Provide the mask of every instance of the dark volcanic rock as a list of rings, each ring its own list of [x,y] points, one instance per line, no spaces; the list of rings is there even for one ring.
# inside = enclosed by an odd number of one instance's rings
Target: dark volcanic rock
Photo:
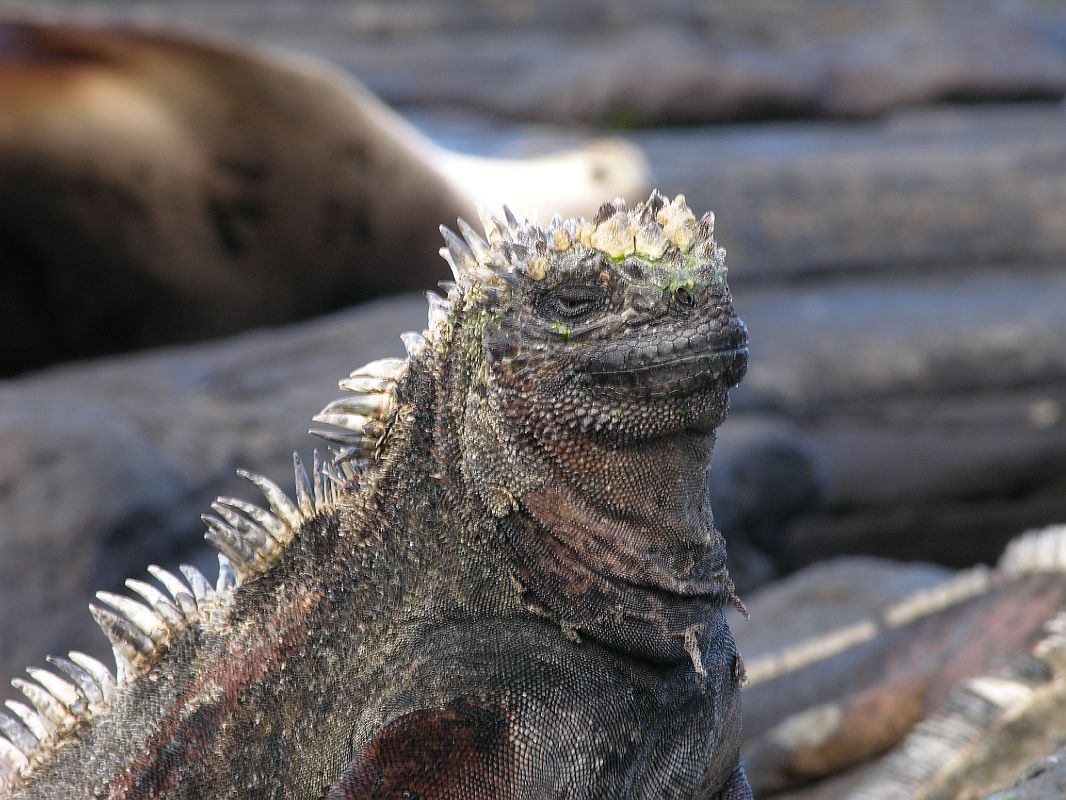
[[[777,415],[766,415],[737,413],[720,429],[712,466],[711,501],[716,526],[724,533],[729,544],[729,570],[738,590],[743,593],[772,579],[779,571],[770,555],[782,549],[781,535],[795,518],[818,511],[821,507],[822,481],[816,470],[815,456],[806,442],[803,432]]]
[[[1022,530],[1066,519],[1066,313],[1066,272],[1060,269],[976,269],[927,275],[912,271],[875,280],[843,279],[793,287],[741,287],[734,293],[753,336],[749,374],[734,396],[734,421],[756,411],[762,420],[773,411],[787,420],[796,440],[792,450],[811,459],[807,474],[816,476],[820,502],[797,513],[780,530],[771,554],[781,569],[837,554],[862,552],[896,558],[928,560],[959,566],[996,558],[1008,538]]]

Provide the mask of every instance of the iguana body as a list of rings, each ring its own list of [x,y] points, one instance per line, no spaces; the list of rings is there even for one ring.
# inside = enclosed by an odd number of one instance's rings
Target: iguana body
[[[14,706],[22,722],[4,719],[0,751],[12,797],[102,797],[741,798],[751,796],[739,761],[741,664],[724,618],[724,606],[735,599],[707,502],[707,466],[729,388],[741,379],[746,365],[746,331],[734,314],[709,216],[697,222],[680,197],[669,205],[655,193],[630,212],[621,201],[605,204],[593,222],[555,219],[547,229],[486,218],[487,243],[461,222],[465,242],[447,230],[445,255],[457,276],[446,300],[432,295],[427,334],[407,336],[409,360],[376,362],[341,383],[355,394],[330,405],[315,420],[341,429],[322,433],[338,446],[336,462],[297,470],[296,504],[260,476],[271,510],[221,497],[207,535],[225,553],[215,591],[192,569],[182,579],[156,570],[170,597],[133,582],[152,608],[102,595],[122,616],[94,610],[117,653],[118,686],[85,656],[55,663],[77,686],[40,671],[20,686],[38,710]]]

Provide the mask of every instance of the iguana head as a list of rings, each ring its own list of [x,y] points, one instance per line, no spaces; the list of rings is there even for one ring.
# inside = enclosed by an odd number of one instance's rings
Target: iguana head
[[[721,422],[726,389],[740,381],[747,364],[747,335],[743,324],[734,314],[725,280],[724,253],[711,238],[713,215],[697,222],[681,195],[669,204],[657,193],[631,211],[620,201],[605,204],[591,223],[557,223],[544,230],[527,228],[524,259],[509,275],[511,290],[485,328],[487,360],[504,409],[512,420],[542,438],[550,431],[567,431],[625,443],[688,429],[709,430]]]
[[[405,335],[407,362],[377,362],[341,384],[363,395],[335,402],[315,419],[349,429],[333,439],[358,459],[388,451],[389,421],[406,414],[409,429],[434,428],[423,449],[437,458],[432,473],[458,482],[464,516],[494,519],[495,532],[528,595],[570,630],[584,632],[650,658],[697,657],[700,638],[725,600],[736,599],[726,571],[724,542],[714,527],[707,499],[709,465],[715,430],[725,415],[728,389],[740,381],[747,366],[747,331],[735,313],[725,279],[724,252],[713,239],[713,214],[697,220],[680,195],[670,202],[657,192],[631,209],[620,198],[604,204],[592,221],[554,218],[546,227],[519,221],[505,209],[504,221],[483,214],[484,238],[459,219],[460,236],[442,226],[446,246],[441,252],[456,276],[446,298],[430,293],[429,329]]]
[[[484,217],[485,240],[460,220],[461,238],[445,228],[445,257],[452,265],[457,285],[446,300],[435,301],[442,321],[431,337],[437,356],[449,360],[437,370],[452,379],[449,407],[456,418],[458,444],[450,451],[469,484],[507,532],[519,572],[553,614],[581,628],[644,652],[676,651],[682,633],[706,618],[705,605],[731,595],[720,536],[714,530],[706,500],[706,476],[716,428],[725,416],[728,389],[740,381],[747,365],[747,332],[734,311],[725,278],[724,251],[713,241],[713,214],[697,220],[681,195],[669,202],[656,192],[631,210],[621,199],[604,204],[592,221],[556,218],[547,226]],[[617,618],[610,632],[592,619]],[[527,522],[538,530],[514,531]]]
[[[557,461],[574,457],[587,440],[618,448],[680,433],[709,433],[723,420],[727,389],[741,381],[747,362],[747,332],[734,312],[725,279],[724,250],[713,241],[713,213],[697,220],[681,195],[669,202],[655,192],[632,210],[620,199],[604,204],[592,221],[556,218],[546,227],[519,222],[509,213],[506,221],[484,217],[487,242],[460,219],[462,238],[442,227],[448,247],[441,251],[453,268],[458,286],[449,300],[456,314],[450,337],[470,359],[462,371],[469,374],[467,417],[472,421],[467,441],[483,438],[479,429],[524,451],[533,441],[553,452]],[[513,496],[523,482],[520,475],[513,489],[499,488]]]
[[[747,330],[734,311],[726,280],[725,251],[713,240],[714,213],[697,220],[680,194],[669,203],[657,191],[631,210],[621,198],[603,204],[592,221],[554,218],[547,227],[520,222],[505,208],[506,222],[483,214],[484,239],[460,218],[462,237],[441,225],[446,247],[440,250],[456,276],[445,298],[431,292],[428,330],[403,335],[409,359],[384,359],[356,371],[340,385],[357,395],[331,403],[315,420],[347,429],[345,433],[314,430],[337,445],[339,460],[364,460],[377,451],[386,420],[396,412],[395,393],[404,376],[446,376],[453,392],[450,422],[474,415],[503,439],[527,436],[545,443],[561,439],[565,450],[573,451],[576,439],[594,439],[618,447],[685,432],[707,434],[723,419],[727,390],[741,381],[747,366]],[[469,439],[485,438],[472,429]]]

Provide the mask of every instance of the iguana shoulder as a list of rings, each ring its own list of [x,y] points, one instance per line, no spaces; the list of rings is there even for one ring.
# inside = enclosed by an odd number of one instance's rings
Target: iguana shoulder
[[[226,496],[204,517],[208,539],[221,551],[219,577],[213,586],[195,569],[150,569],[158,584],[128,583],[144,602],[102,592],[93,613],[116,653],[116,673],[77,653],[16,683],[32,705],[9,703],[15,717],[0,716],[0,783],[10,797],[349,797],[353,796],[488,797],[745,797],[750,793],[739,760],[739,659],[723,611],[735,597],[707,503],[707,466],[730,388],[745,374],[748,334],[733,309],[711,215],[697,221],[680,196],[671,202],[655,193],[631,210],[621,199],[606,203],[592,221],[554,218],[548,227],[485,216],[485,240],[460,219],[462,237],[442,228],[454,279],[444,296],[431,294],[428,329],[404,335],[408,359],[373,362],[340,382],[349,393],[313,418],[334,452],[306,467],[296,458],[294,500],[265,477],[244,473],[267,498],[263,507]]]

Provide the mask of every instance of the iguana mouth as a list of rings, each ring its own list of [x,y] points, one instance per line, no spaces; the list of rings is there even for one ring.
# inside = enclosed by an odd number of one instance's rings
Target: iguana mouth
[[[746,371],[748,356],[748,346],[746,342],[736,345],[663,357],[661,348],[654,345],[636,345],[626,348],[618,348],[600,356],[590,359],[583,373],[589,386],[630,397],[653,398],[689,394],[713,384],[731,386],[739,382]]]

